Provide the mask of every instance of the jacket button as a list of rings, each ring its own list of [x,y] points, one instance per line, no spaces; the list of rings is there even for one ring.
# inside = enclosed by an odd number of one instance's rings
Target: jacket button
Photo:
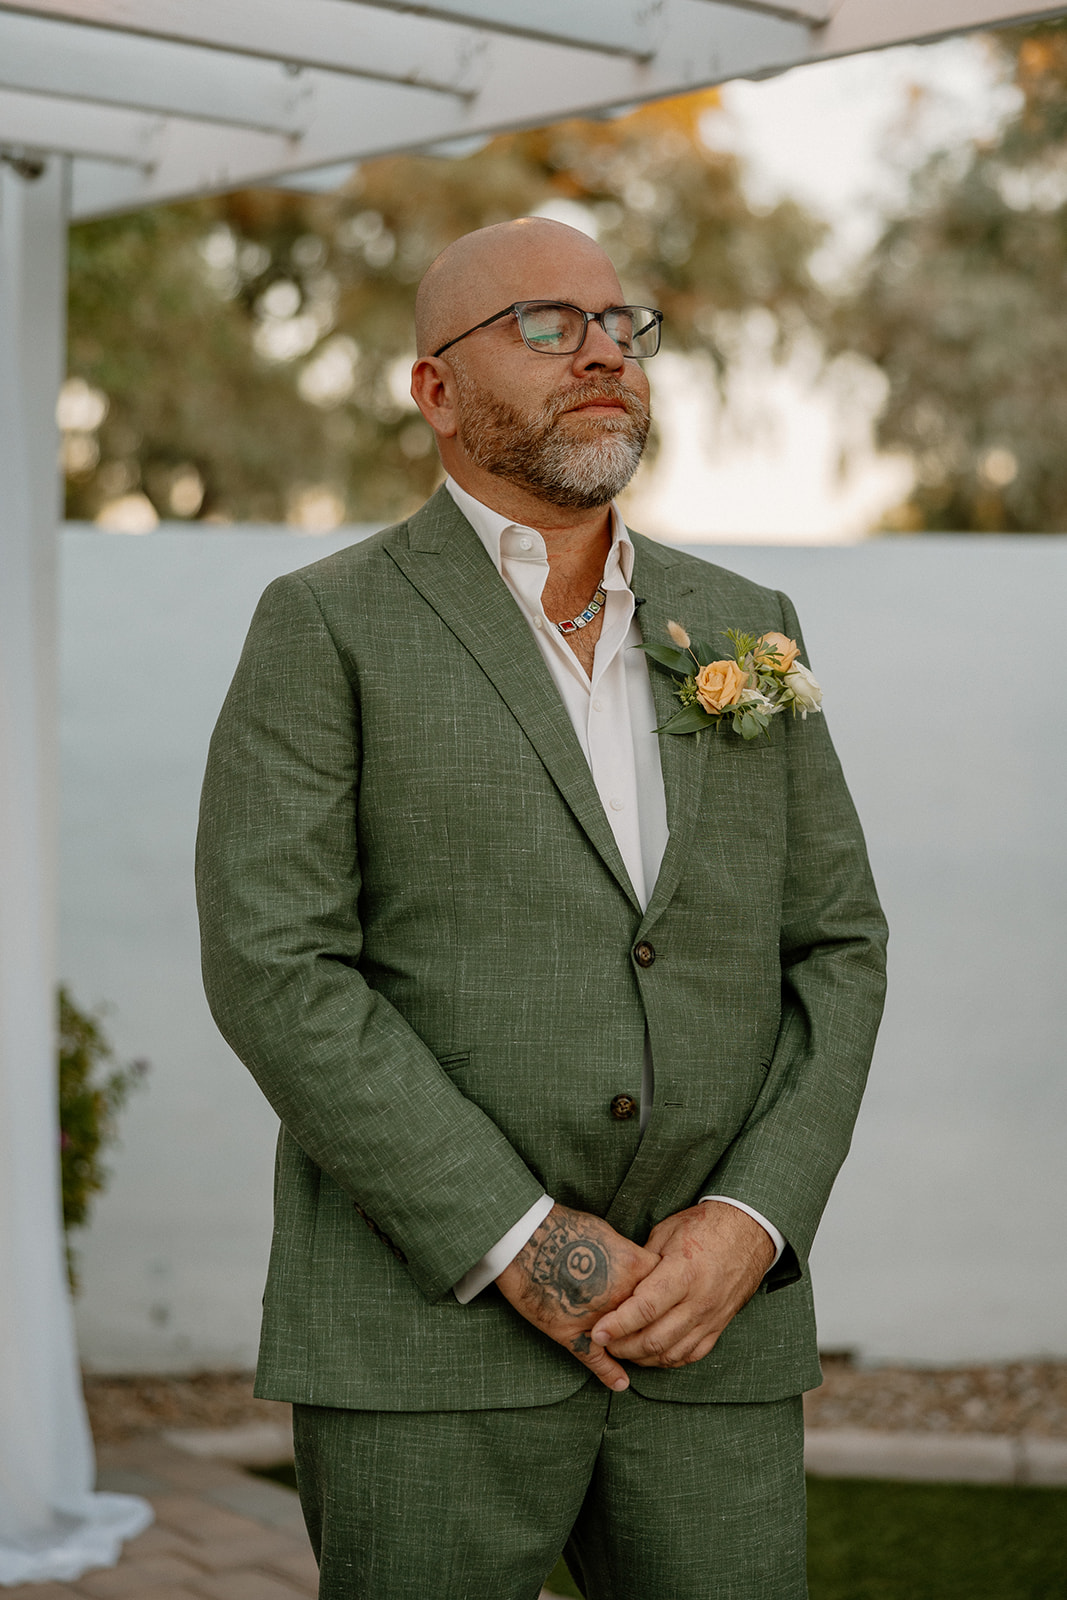
[[[610,1111],[613,1118],[620,1121],[632,1119],[637,1113],[639,1107],[633,1095],[622,1093],[615,1096],[610,1103]]]
[[[649,942],[642,941],[634,947],[633,955],[638,965],[644,968],[650,967],[656,959],[656,953],[653,946]]]

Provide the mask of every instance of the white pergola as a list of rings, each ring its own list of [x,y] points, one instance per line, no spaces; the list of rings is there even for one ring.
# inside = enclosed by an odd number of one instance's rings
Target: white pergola
[[[494,131],[620,108],[742,77],[764,77],[819,59],[1066,13],[1067,6],[976,0],[436,0],[0,0],[0,1585],[21,1575],[66,1576],[61,1563],[93,1521],[92,1457],[80,1402],[62,1265],[54,1094],[56,775],[56,530],[61,513],[55,405],[63,370],[66,224],[204,193],[282,181],[327,187],[358,160],[390,152],[442,147]],[[109,1560],[134,1523],[127,1505],[89,1546],[88,1564]]]

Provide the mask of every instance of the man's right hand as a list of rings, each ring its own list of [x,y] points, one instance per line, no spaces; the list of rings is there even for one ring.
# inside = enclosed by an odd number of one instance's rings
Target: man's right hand
[[[629,1298],[636,1287],[659,1262],[659,1255],[626,1239],[599,1217],[556,1204],[509,1266],[495,1281],[508,1302],[545,1335],[562,1345],[608,1387],[619,1392],[630,1385],[625,1370],[602,1348],[590,1342],[589,1332],[599,1319]]]

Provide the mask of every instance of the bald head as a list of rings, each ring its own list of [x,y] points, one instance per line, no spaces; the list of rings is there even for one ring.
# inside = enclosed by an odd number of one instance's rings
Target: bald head
[[[559,525],[560,514],[600,512],[631,478],[640,458],[649,427],[647,379],[639,360],[630,360],[595,315],[622,303],[622,291],[612,264],[600,247],[580,231],[546,218],[524,218],[476,231],[453,242],[429,267],[419,287],[416,310],[419,353],[412,369],[411,395],[434,432],[444,469],[462,488],[511,518],[539,527]],[[541,300],[568,303],[586,314],[585,336],[570,351],[538,353],[506,311],[517,302]],[[598,537],[608,527],[600,516]],[[450,346],[440,359],[432,352]]]
[[[539,298],[562,300],[593,309],[589,295],[602,306],[622,301],[622,291],[610,260],[598,244],[576,229],[545,218],[528,217],[493,225],[460,237],[436,257],[421,280],[416,300],[416,334],[418,355],[428,355],[455,336],[516,301]]]

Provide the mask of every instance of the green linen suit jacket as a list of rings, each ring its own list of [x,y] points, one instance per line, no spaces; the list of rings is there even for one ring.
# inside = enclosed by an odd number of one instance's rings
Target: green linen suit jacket
[[[835,1174],[846,1152],[881,1013],[885,934],[860,831],[822,716],[775,718],[768,738],[747,742],[731,733],[661,738],[670,840],[647,910],[641,911],[574,731],[527,624],[471,527],[443,488],[408,521],[271,584],[260,603],[212,741],[201,814],[197,865],[206,988],[217,1023],[280,1115],[273,1239],[258,1378],[260,1395],[319,1405],[406,1410],[545,1404],[584,1384],[587,1370],[522,1319],[492,1287],[462,1307],[450,1288],[542,1194],[599,1215],[638,1242],[661,1219],[716,1191],[748,1203],[777,1224],[789,1243],[781,1260],[705,1361],[676,1371],[632,1369],[640,1393],[687,1401],[779,1399],[820,1381],[806,1256]],[[731,628],[799,634],[786,597],[635,534],[634,585],[644,637],[661,641],[669,618],[710,644]],[[612,1098],[639,1090],[646,1023],[655,1062],[655,1104],[647,1131],[610,1115]],[[661,721],[677,707],[670,675],[649,668]],[[649,966],[633,954],[642,942],[655,951]]]

